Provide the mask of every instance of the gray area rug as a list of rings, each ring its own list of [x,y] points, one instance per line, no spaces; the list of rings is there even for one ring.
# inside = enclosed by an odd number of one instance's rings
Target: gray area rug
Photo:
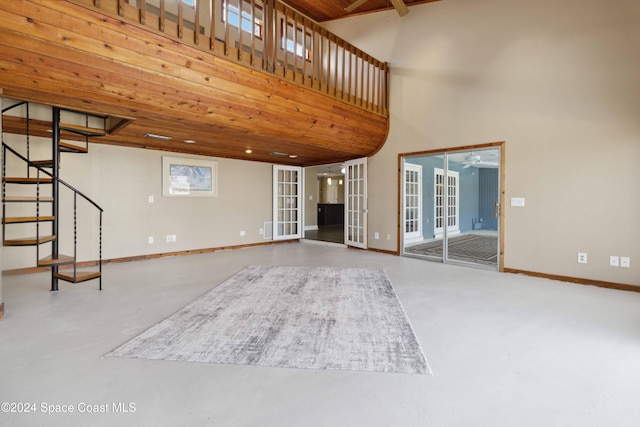
[[[448,253],[449,259],[494,266],[497,265],[497,237],[472,234],[467,234],[449,238],[448,249]],[[443,255],[442,240],[439,240],[411,246],[405,249],[406,253],[421,255],[432,256],[441,258]]]
[[[233,364],[241,364],[296,368],[374,371],[401,373],[430,373],[426,359],[405,313],[385,272],[380,269],[351,268],[347,269],[300,267],[268,267],[252,266],[245,268],[231,278],[161,322],[111,352],[106,356]]]

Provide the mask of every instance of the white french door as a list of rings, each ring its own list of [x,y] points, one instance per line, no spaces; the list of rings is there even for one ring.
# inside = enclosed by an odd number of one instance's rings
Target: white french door
[[[302,218],[302,167],[275,165],[273,167],[273,240],[280,240],[301,238]]]
[[[404,244],[423,240],[422,223],[422,166],[416,164],[404,163],[404,207],[403,211],[404,235]]]
[[[345,244],[356,247],[366,249],[367,247],[367,158],[363,158],[345,162]]]
[[[439,238],[443,237],[445,224],[447,228],[447,235],[450,236],[460,233],[459,216],[459,172],[447,170],[447,178],[445,181],[443,169],[434,168],[434,237]],[[446,207],[444,197],[447,197]],[[445,193],[445,184],[447,188]]]

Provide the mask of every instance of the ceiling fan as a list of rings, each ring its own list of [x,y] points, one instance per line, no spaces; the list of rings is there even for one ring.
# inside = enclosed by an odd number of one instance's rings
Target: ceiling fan
[[[402,0],[390,0],[392,5],[393,5],[397,12],[401,17],[409,13],[408,7],[406,5]],[[357,0],[345,8],[345,11],[352,12],[356,9],[363,4],[369,0]]]
[[[482,166],[493,167],[498,167],[498,163],[494,161],[487,161],[483,159],[480,155],[471,152],[471,154],[465,156],[463,163],[464,164],[463,169],[470,168],[468,167],[474,166],[478,167]],[[490,153],[491,155],[495,155],[494,153]]]

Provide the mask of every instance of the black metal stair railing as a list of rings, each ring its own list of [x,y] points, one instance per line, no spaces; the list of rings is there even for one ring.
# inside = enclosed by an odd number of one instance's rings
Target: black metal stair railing
[[[103,209],[95,202],[80,191],[63,180],[56,176],[22,155],[8,145],[2,140],[3,154],[2,177],[3,225],[3,235],[6,241],[6,204],[11,201],[36,202],[36,215],[35,219],[36,227],[36,243],[38,262],[40,266],[39,248],[41,236],[40,231],[41,216],[40,215],[40,203],[44,202],[40,195],[40,186],[46,181],[48,183],[58,183],[73,192],[73,255],[72,259],[73,267],[73,273],[72,280],[68,280],[65,275],[58,275],[58,278],[74,282],[89,280],[99,278],[99,289],[102,290],[102,225]],[[97,209],[99,215],[98,252],[99,250],[97,263],[99,269],[98,273],[79,279],[77,268],[78,250],[78,196]],[[34,182],[36,186],[36,196],[34,200],[30,200],[26,198],[23,200],[9,200],[7,196],[6,179],[8,153],[21,160],[27,165],[27,169],[35,168],[37,172]],[[52,266],[66,263],[68,262],[57,262],[54,258],[59,255],[52,252]],[[58,240],[61,236],[55,235],[53,239]],[[41,178],[42,174],[50,178]],[[46,200],[47,203],[52,200]]]

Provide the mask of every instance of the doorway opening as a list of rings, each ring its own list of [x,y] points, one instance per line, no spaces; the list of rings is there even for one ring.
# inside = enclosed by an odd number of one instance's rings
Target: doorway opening
[[[462,264],[483,268],[503,270],[503,222],[500,210],[504,195],[504,143],[492,143],[451,149],[401,154],[401,172],[400,223],[402,227],[400,235],[401,255],[448,263]]]
[[[367,158],[358,158],[341,163],[322,166],[309,167],[305,169],[305,239],[337,243],[356,248],[367,249],[368,200],[367,193]]]
[[[326,165],[305,167],[305,211],[304,238],[309,240],[334,243],[345,244],[345,163],[336,163]]]

